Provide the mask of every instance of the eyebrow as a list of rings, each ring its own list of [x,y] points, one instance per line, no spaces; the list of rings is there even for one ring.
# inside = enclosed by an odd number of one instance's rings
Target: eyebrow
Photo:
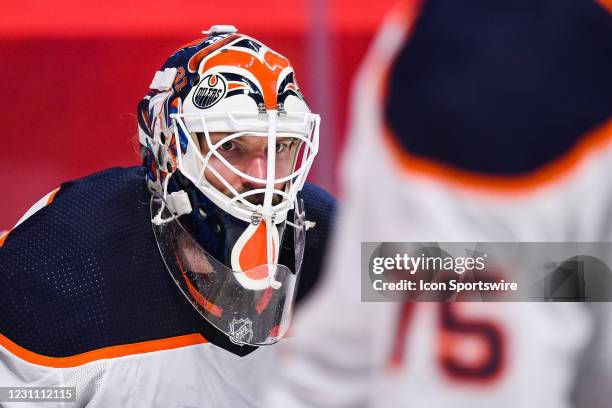
[[[210,134],[210,139],[218,141],[228,136],[233,134],[233,132],[214,132],[214,134]],[[295,140],[295,137],[287,136],[282,136],[275,139],[279,142],[291,142]],[[259,136],[252,134],[247,133],[236,138],[247,137],[265,137],[263,136]],[[204,138],[205,134],[202,132],[195,132],[198,138]]]
[[[290,141],[292,142],[297,139],[293,137],[279,137],[278,136],[277,141]]]

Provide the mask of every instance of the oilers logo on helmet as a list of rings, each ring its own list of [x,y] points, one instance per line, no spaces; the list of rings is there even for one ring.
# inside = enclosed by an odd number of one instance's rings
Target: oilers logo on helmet
[[[193,102],[195,106],[204,109],[210,108],[225,97],[227,87],[225,81],[221,75],[211,74],[203,78],[200,82],[193,95]]]

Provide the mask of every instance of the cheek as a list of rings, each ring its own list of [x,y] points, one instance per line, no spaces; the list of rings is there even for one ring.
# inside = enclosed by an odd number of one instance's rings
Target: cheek
[[[233,172],[215,158],[211,158],[209,162],[209,166],[214,168],[219,175],[223,177],[227,182],[239,192],[241,191],[242,185],[240,177]],[[217,178],[208,167],[205,171],[205,176],[207,180],[211,183],[213,187],[225,193],[229,191],[225,185]]]
[[[278,183],[274,185],[274,187],[277,191],[278,190],[284,191],[286,183]]]
[[[283,155],[281,156],[277,156],[276,163],[276,177],[280,178],[281,177],[285,177],[289,175],[292,171],[293,161],[290,155]]]

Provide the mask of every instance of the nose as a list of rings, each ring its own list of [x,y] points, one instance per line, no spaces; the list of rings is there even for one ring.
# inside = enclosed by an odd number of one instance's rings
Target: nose
[[[267,161],[265,157],[261,156],[257,156],[251,158],[248,162],[243,172],[252,177],[253,177],[265,180],[267,173]],[[251,180],[243,179],[243,184],[256,185],[261,185],[266,183],[255,182]]]

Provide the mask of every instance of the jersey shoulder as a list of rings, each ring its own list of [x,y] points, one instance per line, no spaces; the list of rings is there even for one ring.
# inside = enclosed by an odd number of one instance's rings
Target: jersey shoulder
[[[315,218],[324,222],[329,222],[334,216],[337,205],[336,199],[328,192],[322,188],[312,183],[306,183],[299,194],[299,197],[304,200],[306,214],[307,218]]]
[[[12,342],[32,352],[47,356],[60,357],[70,356],[117,345],[129,344],[196,333],[202,330],[197,312],[182,298],[170,278],[160,257],[150,221],[149,198],[143,167],[111,169],[62,185],[51,203],[33,214],[8,234],[0,253],[0,301],[3,317],[0,322],[0,333]]]

